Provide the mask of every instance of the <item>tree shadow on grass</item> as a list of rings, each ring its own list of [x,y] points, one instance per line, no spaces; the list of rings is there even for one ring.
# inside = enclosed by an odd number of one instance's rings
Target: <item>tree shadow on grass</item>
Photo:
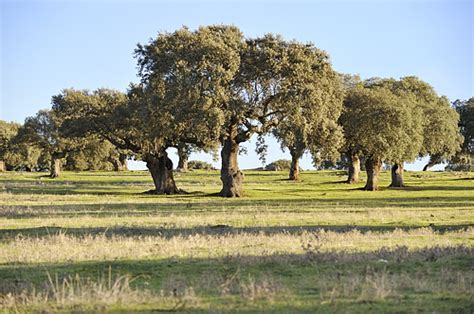
[[[474,248],[460,245],[445,247],[429,247],[410,250],[404,246],[392,248],[381,248],[376,250],[363,252],[333,251],[320,251],[309,248],[303,253],[277,253],[266,255],[229,255],[220,257],[200,258],[180,258],[172,257],[148,260],[132,259],[120,260],[87,261],[22,264],[0,264],[0,293],[21,291],[29,286],[39,287],[48,282],[48,276],[60,279],[80,274],[82,278],[104,278],[111,271],[114,275],[128,274],[136,278],[133,287],[147,287],[158,290],[163,288],[180,289],[194,284],[196,288],[202,289],[207,286],[207,293],[219,295],[221,284],[233,276],[239,275],[243,279],[260,275],[284,278],[287,284],[299,286],[303,281],[305,286],[315,284],[303,279],[312,276],[318,280],[339,280],[343,276],[379,271],[383,272],[416,273],[430,274],[439,272],[440,267],[445,267],[445,271],[453,271],[453,275],[461,271],[470,271],[473,260]]]
[[[87,203],[73,204],[39,205],[0,205],[0,217],[11,218],[52,217],[61,217],[91,215],[102,217],[113,215],[118,216],[143,216],[161,214],[170,214],[226,212],[234,210],[243,210],[247,212],[260,212],[263,208],[266,212],[271,211],[276,213],[280,212],[317,213],[323,211],[335,212],[339,211],[361,209],[368,210],[376,208],[380,209],[389,208],[399,208],[403,210],[413,208],[418,210],[427,209],[434,209],[448,207],[453,209],[474,206],[474,198],[470,196],[437,196],[415,197],[401,197],[364,198],[357,197],[349,198],[338,198],[327,196],[325,192],[315,194],[311,197],[290,199],[259,199],[243,198],[231,199],[223,198],[216,193],[210,194],[202,193],[203,201],[199,201],[194,194],[170,196],[153,196],[145,195],[141,196],[146,202]],[[148,202],[155,197],[167,200],[164,202]],[[372,195],[368,191],[366,195]]]
[[[470,186],[454,186],[450,185],[440,186],[425,186],[407,185],[407,186],[400,188],[396,188],[396,189],[404,191],[474,191],[474,185]],[[471,198],[474,199],[474,196]],[[395,188],[390,188],[393,189]]]
[[[4,240],[11,240],[19,236],[39,238],[52,236],[62,234],[76,237],[91,236],[99,236],[111,237],[120,236],[127,237],[150,236],[156,236],[169,239],[175,237],[185,237],[198,235],[205,236],[219,236],[240,235],[244,234],[253,235],[265,234],[263,235],[287,234],[298,235],[309,232],[313,232],[328,231],[340,233],[350,233],[354,231],[358,231],[362,233],[371,232],[376,232],[385,233],[392,232],[397,229],[406,231],[418,229],[424,227],[429,227],[434,231],[442,234],[449,231],[455,231],[466,230],[470,227],[474,227],[474,223],[470,224],[450,225],[446,224],[414,225],[410,226],[402,225],[357,225],[310,225],[288,226],[267,226],[245,227],[233,227],[230,225],[221,224],[217,225],[204,225],[188,228],[156,227],[132,227],[126,226],[104,227],[91,227],[81,228],[59,227],[52,226],[48,227],[8,229],[0,229],[0,239]]]

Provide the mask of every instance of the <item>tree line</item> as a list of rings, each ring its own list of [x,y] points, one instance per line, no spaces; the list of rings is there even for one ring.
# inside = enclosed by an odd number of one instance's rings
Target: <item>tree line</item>
[[[362,159],[367,173],[366,190],[377,190],[382,163],[392,164],[392,187],[403,187],[403,164],[418,157],[431,156],[432,164],[450,160],[458,164],[468,164],[473,153],[473,115],[474,97],[467,101],[456,101],[453,107],[446,97],[439,96],[429,84],[413,76],[396,79],[374,78],[362,81],[358,76],[337,73],[332,68],[328,54],[311,44],[285,40],[280,35],[268,34],[255,38],[246,38],[237,27],[221,25],[202,26],[194,31],[184,27],[173,32],[164,32],[144,45],[138,44],[135,50],[139,82],[130,84],[126,93],[102,88],[93,91],[68,89],[52,97],[52,107],[26,119],[22,126],[2,122],[0,160],[10,160],[13,153],[23,157],[22,161],[27,168],[29,153],[19,153],[14,150],[38,150],[49,163],[52,177],[58,176],[62,159],[83,154],[82,160],[92,160],[92,164],[106,161],[119,171],[129,156],[144,161],[153,179],[156,194],[172,194],[181,193],[173,178],[173,164],[168,156],[168,148],[177,148],[181,167],[191,152],[197,150],[208,152],[220,150],[222,188],[219,195],[226,197],[241,197],[244,177],[237,164],[242,144],[257,134],[257,152],[264,160],[266,153],[265,135],[272,134],[291,155],[290,179],[297,180],[299,175],[299,160],[308,151],[316,163],[346,160],[349,166],[348,184],[358,182]],[[85,158],[90,151],[90,159]]]

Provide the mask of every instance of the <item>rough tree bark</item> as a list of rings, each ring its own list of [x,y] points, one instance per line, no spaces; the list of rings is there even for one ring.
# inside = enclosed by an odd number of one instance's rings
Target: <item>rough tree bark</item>
[[[371,191],[375,191],[379,189],[378,184],[380,171],[381,171],[382,162],[379,158],[369,157],[371,158],[367,158],[365,163],[367,175],[367,181],[364,190]]]
[[[301,154],[298,153],[298,152],[291,150],[290,149],[290,154],[292,158],[291,163],[289,176],[289,180],[299,180],[299,159],[301,158]]]
[[[171,160],[165,151],[159,156],[153,156],[149,155],[145,157],[146,166],[149,170],[153,180],[155,186],[155,190],[148,191],[148,193],[153,194],[167,194],[167,195],[180,193],[180,191],[177,187],[173,175],[173,164]]]
[[[51,158],[50,177],[52,178],[56,178],[60,176],[61,168],[61,159],[65,157],[65,153],[59,152],[55,152],[51,154]]]
[[[403,163],[396,163],[392,165],[391,174],[391,182],[390,187],[404,187],[404,167]]]
[[[0,172],[6,171],[6,169],[5,164],[3,160],[0,160]]]
[[[349,158],[350,164],[349,162],[348,177],[346,183],[351,184],[355,184],[359,182],[360,168],[360,161],[359,157],[355,154],[348,154]]]
[[[242,192],[243,174],[239,169],[238,164],[239,144],[236,140],[237,134],[237,126],[232,126],[229,133],[228,137],[224,141],[223,146],[221,152],[222,163],[221,172],[222,190],[220,191],[220,195],[226,197],[238,197],[242,196]]]
[[[188,171],[188,157],[189,157],[187,152],[186,147],[180,146],[178,146],[177,150],[179,161],[178,159],[178,164],[177,169],[179,169],[182,171]]]

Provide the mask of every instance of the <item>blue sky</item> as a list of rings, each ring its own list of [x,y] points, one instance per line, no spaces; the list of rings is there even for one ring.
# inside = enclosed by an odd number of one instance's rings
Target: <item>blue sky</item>
[[[49,107],[51,96],[68,87],[91,89],[106,87],[125,91],[129,83],[137,80],[133,51],[137,43],[145,43],[159,31],[172,31],[184,25],[194,28],[208,24],[232,24],[239,27],[247,36],[257,36],[269,32],[278,33],[289,39],[312,42],[330,54],[335,71],[362,75],[363,79],[375,76],[397,78],[408,75],[416,75],[433,85],[438,93],[452,99],[466,99],[473,96],[473,2],[456,0],[350,1],[133,1],[43,1],[1,0],[1,94],[0,119],[21,122],[41,109]],[[260,164],[250,144],[249,154],[240,158],[241,168],[256,167]],[[268,160],[288,158],[271,139]],[[303,169],[311,167],[311,160],[307,155],[302,162]],[[418,169],[422,164],[418,162],[407,168]],[[209,156],[200,155],[192,157],[210,160]]]

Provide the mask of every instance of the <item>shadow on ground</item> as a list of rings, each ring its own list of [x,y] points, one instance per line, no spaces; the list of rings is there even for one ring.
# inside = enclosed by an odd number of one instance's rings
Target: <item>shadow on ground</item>
[[[219,235],[254,234],[263,234],[267,235],[280,234],[301,234],[306,232],[329,231],[340,233],[348,233],[356,230],[363,233],[368,232],[391,232],[397,229],[408,231],[424,227],[428,227],[437,232],[443,233],[449,231],[465,230],[470,227],[474,227],[474,224],[450,225],[435,225],[431,224],[428,226],[424,225],[410,226],[399,226],[395,225],[387,226],[370,226],[338,225],[315,225],[293,226],[243,227],[236,228],[228,225],[220,225],[200,226],[192,228],[167,228],[159,227],[155,228],[147,227],[132,227],[122,226],[110,228],[103,227],[91,228],[75,228],[47,227],[12,229],[0,229],[0,239],[5,240],[13,239],[18,236],[37,237],[47,237],[52,235],[61,234],[80,237],[87,235],[102,235],[107,237],[120,236],[130,237],[143,236],[157,236],[166,238],[183,237],[198,235]]]

